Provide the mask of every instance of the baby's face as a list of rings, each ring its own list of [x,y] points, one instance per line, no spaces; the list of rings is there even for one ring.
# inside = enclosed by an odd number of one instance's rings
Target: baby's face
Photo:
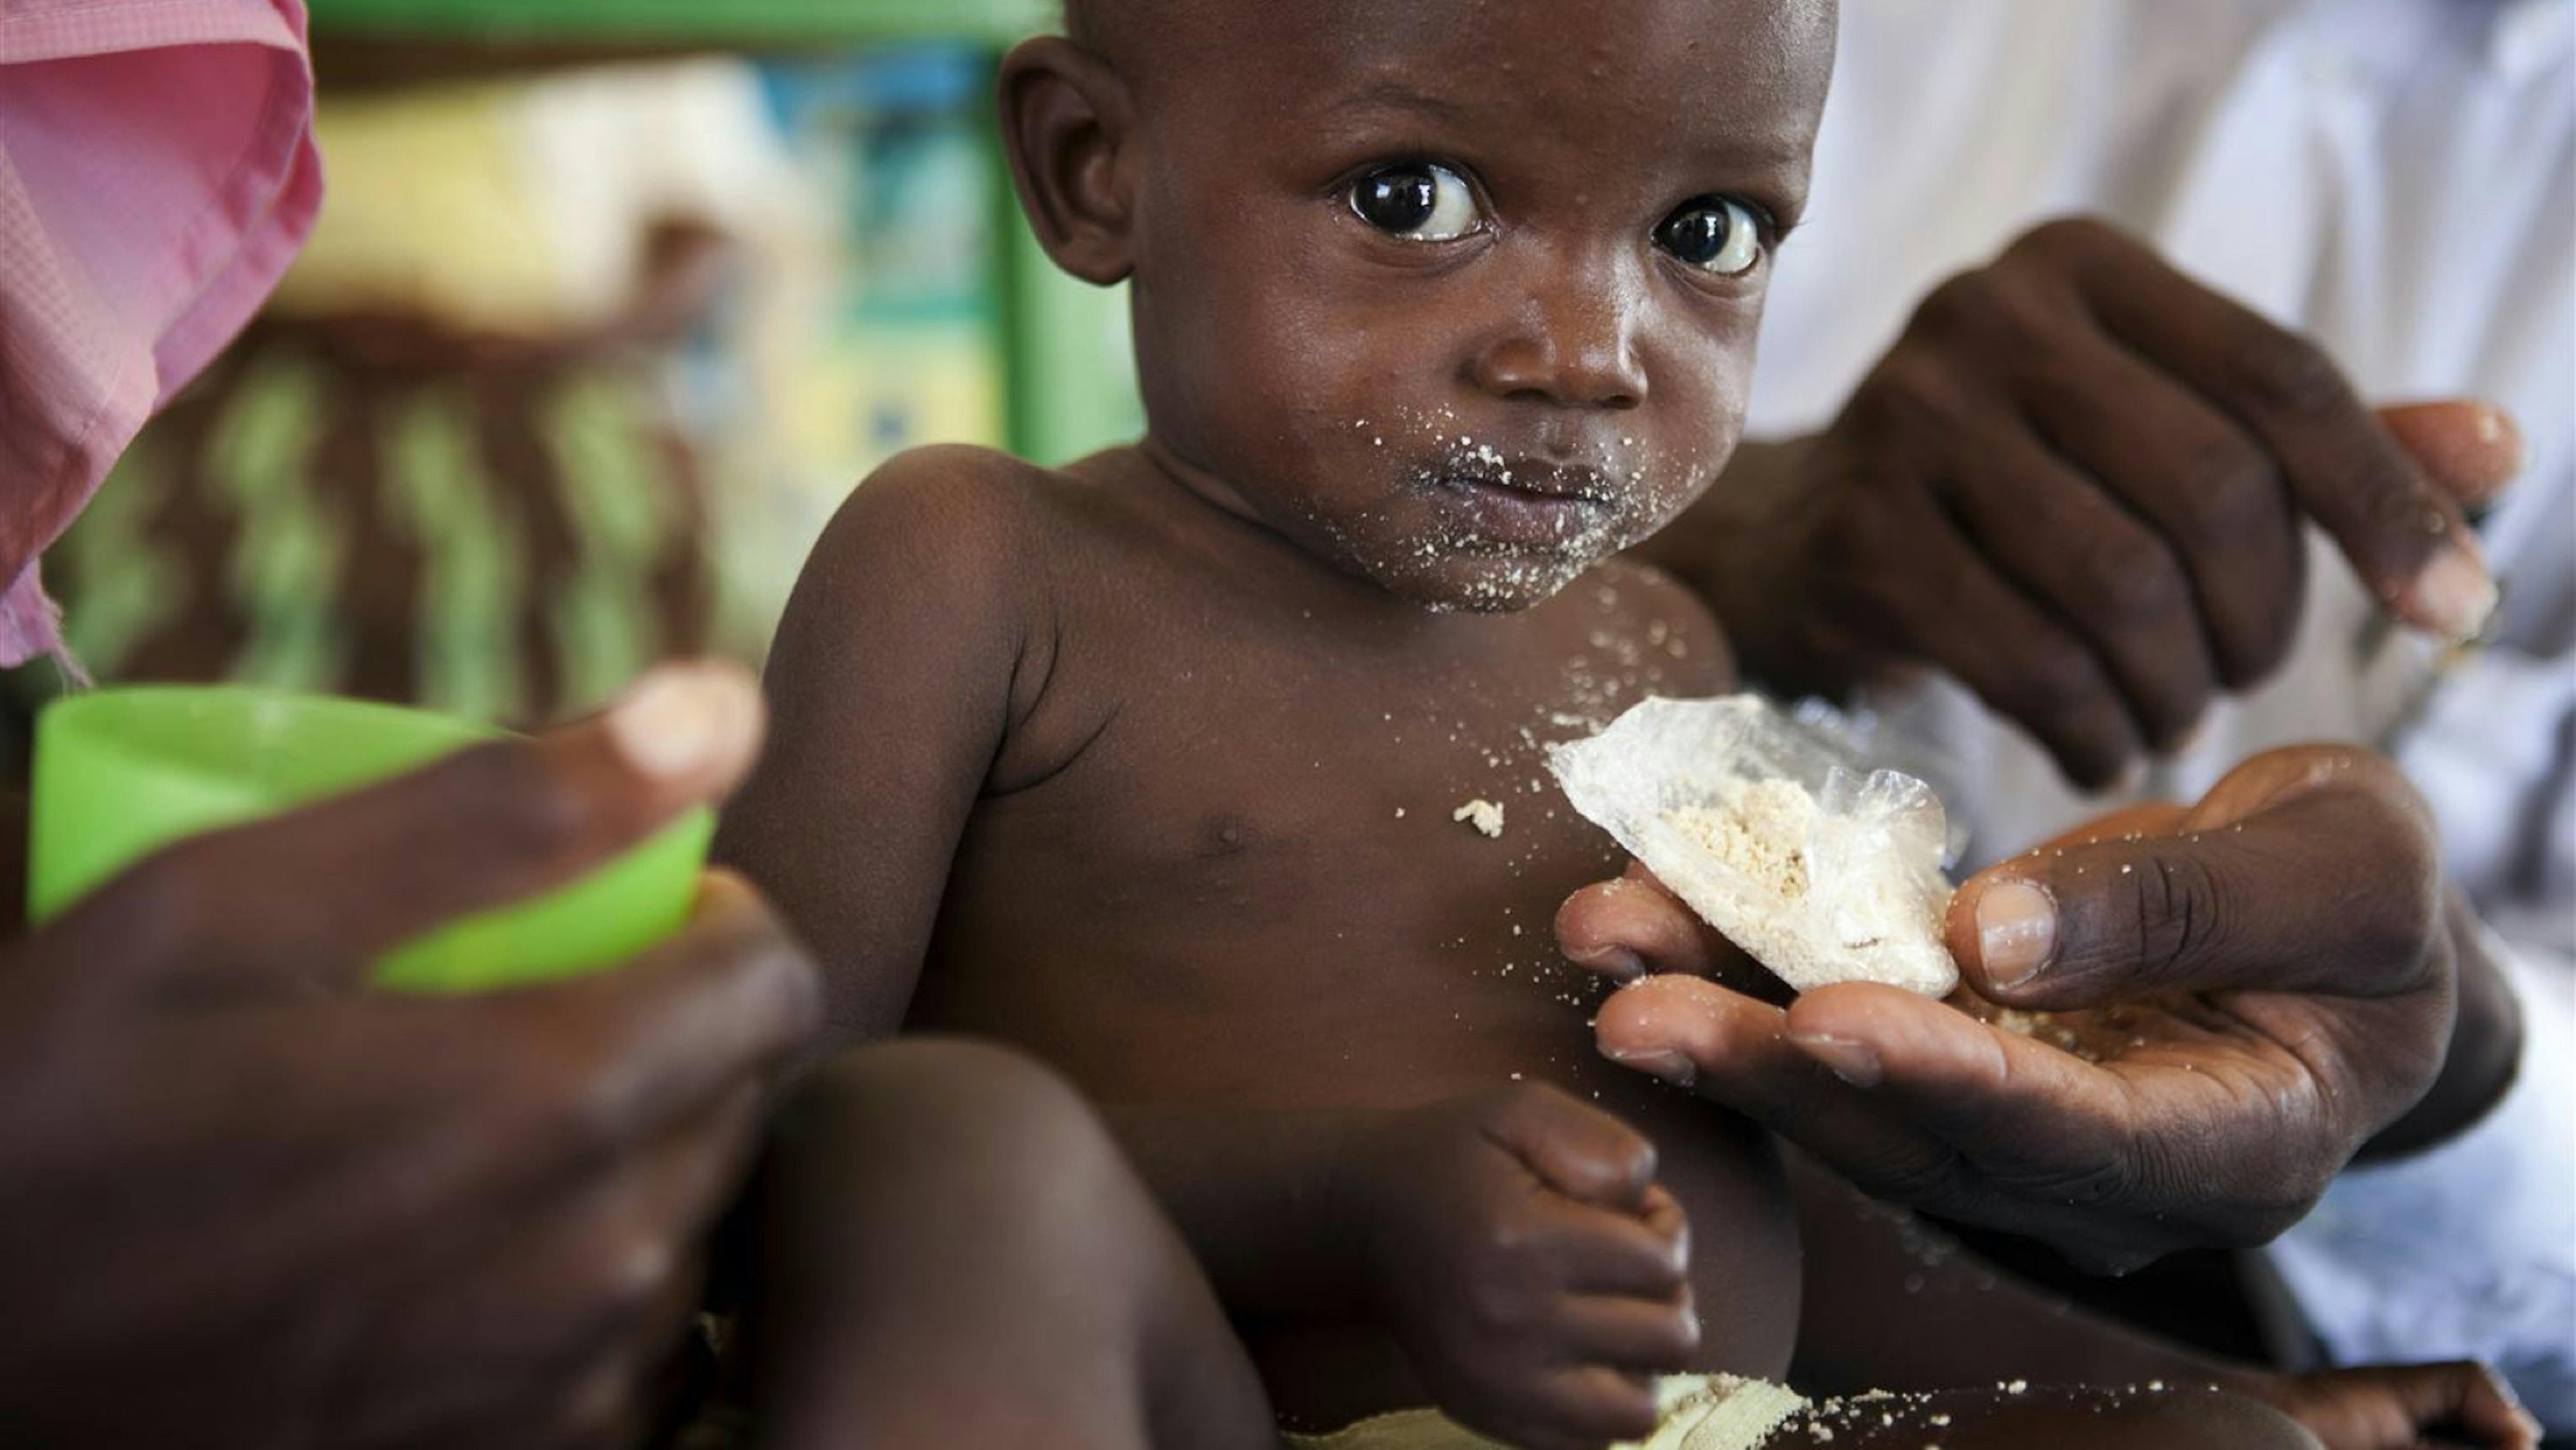
[[[1177,26],[1140,81],[1134,241],[1136,328],[1152,436],[1193,482],[1341,567],[1431,606],[1508,611],[1541,601],[1594,562],[1655,531],[1707,486],[1737,441],[1774,245],[1800,209],[1832,51],[1833,0],[1247,0]]]

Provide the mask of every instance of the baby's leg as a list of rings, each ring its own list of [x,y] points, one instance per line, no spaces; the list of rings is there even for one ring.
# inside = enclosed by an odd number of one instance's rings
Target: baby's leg
[[[2196,1450],[2206,1446],[2231,1450],[2319,1450],[2318,1442],[2289,1418],[2254,1400],[2208,1389],[2131,1390],[2031,1389],[2020,1392],[1960,1391],[1826,1402],[1773,1434],[1763,1450],[1804,1450],[1824,1443],[1837,1450],[2051,1450],[2079,1446],[2089,1450]]]
[[[1035,1064],[997,1049],[957,1043],[906,1042],[856,1050],[822,1071],[786,1119],[760,1185],[747,1331],[760,1444],[778,1450],[830,1450],[860,1446],[1061,1446],[1073,1450],[1276,1450],[1279,1437],[1255,1372],[1196,1267],[1094,1116],[1070,1089]]]

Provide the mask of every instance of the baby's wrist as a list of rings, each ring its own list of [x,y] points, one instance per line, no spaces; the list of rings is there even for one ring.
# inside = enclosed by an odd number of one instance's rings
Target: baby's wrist
[[[1437,1105],[1429,1109],[1354,1111],[1339,1116],[1326,1202],[1331,1205],[1321,1237],[1329,1247],[1328,1258],[1354,1308],[1403,1336],[1409,1315],[1418,1310],[1427,1254],[1467,1228],[1465,1224],[1445,1221],[1457,1213],[1445,1190],[1450,1187],[1436,1165],[1446,1162],[1436,1148],[1454,1128]]]
[[[1387,1138],[1395,1113],[1354,1111],[1335,1116],[1323,1198],[1325,1210],[1320,1238],[1324,1259],[1356,1308],[1372,1315],[1384,1315],[1389,1305],[1381,1246],[1387,1234],[1389,1214]]]

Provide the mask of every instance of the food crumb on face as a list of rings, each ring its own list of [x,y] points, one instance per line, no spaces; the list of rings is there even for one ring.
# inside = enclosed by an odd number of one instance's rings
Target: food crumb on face
[[[1465,823],[1488,838],[1499,838],[1503,831],[1504,815],[1503,806],[1479,797],[1466,803],[1453,812],[1452,820]]]

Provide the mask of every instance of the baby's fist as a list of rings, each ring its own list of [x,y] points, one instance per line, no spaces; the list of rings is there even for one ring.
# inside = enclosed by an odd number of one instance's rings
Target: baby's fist
[[[1547,1450],[1644,1437],[1655,1424],[1652,1375],[1688,1369],[1700,1335],[1687,1280],[1687,1238],[1680,1206],[1656,1183],[1653,1145],[1620,1121],[1550,1088],[1529,1085],[1454,1099],[1378,1118],[1355,1134],[1346,1183],[1360,1205],[1377,1304],[1436,1403],[1463,1424],[1512,1444]]]

